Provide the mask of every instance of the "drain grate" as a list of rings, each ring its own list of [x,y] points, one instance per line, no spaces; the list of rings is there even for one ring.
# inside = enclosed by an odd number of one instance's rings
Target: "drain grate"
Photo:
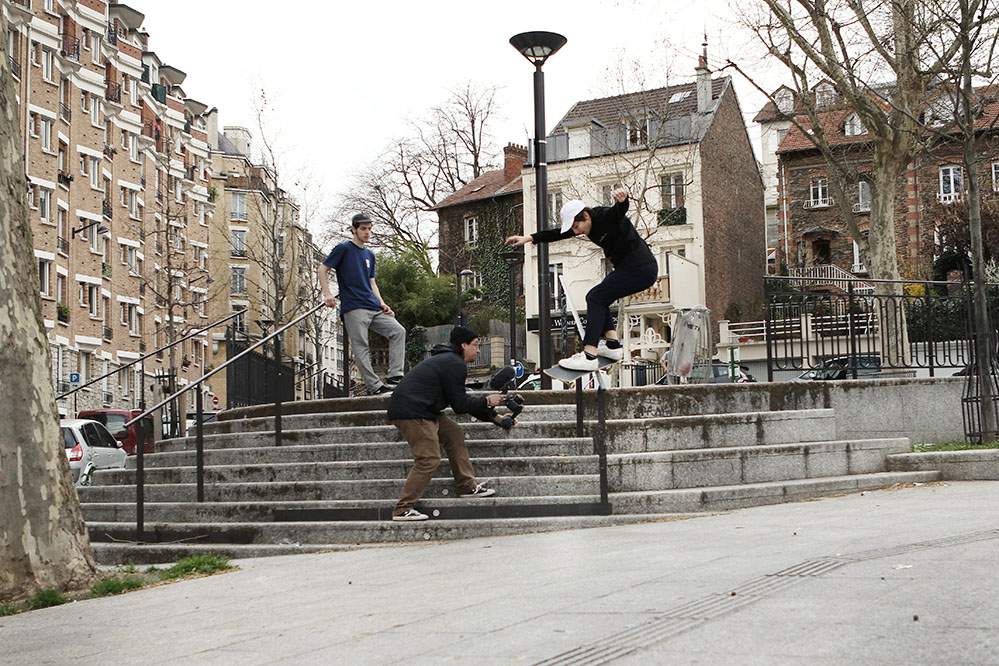
[[[712,620],[755,603],[777,592],[807,580],[819,577],[851,563],[893,556],[926,549],[967,544],[999,538],[999,530],[987,530],[967,534],[860,552],[848,555],[806,560],[776,572],[745,582],[723,594],[712,594],[665,611],[649,621],[536,663],[536,666],[553,666],[576,665],[594,666],[608,663],[696,628]]]

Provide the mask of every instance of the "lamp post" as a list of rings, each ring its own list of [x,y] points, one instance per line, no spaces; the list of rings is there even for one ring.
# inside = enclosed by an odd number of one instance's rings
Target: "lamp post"
[[[464,318],[462,310],[462,279],[474,275],[473,270],[465,269],[459,272],[456,272],[456,326],[464,326]]]
[[[511,359],[516,358],[516,332],[517,328],[516,321],[516,273],[517,266],[523,264],[524,260],[524,251],[522,247],[511,248],[502,252],[502,256],[508,267],[509,289],[509,318],[511,351],[510,355]]]
[[[542,68],[547,59],[565,45],[567,39],[560,34],[542,31],[519,33],[511,38],[510,42],[535,68],[533,80],[534,86],[534,158],[533,163],[536,181],[536,211],[537,227],[540,232],[548,227],[546,141],[544,94],[544,76]],[[540,367],[545,368],[552,366],[552,357],[550,327],[550,314],[548,253],[547,244],[541,243],[537,246],[539,347]],[[551,389],[551,378],[541,373],[542,389]]]

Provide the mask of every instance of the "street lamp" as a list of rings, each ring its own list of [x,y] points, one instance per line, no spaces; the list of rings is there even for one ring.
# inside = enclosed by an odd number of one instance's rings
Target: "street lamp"
[[[524,252],[523,247],[516,247],[505,250],[501,254],[508,267],[509,289],[509,318],[511,351],[510,355],[512,359],[516,357],[516,300],[517,266],[523,264],[524,260]]]
[[[110,229],[99,221],[94,221],[71,230],[71,237],[74,238],[78,233],[82,233],[91,228],[97,226],[96,233],[98,236],[110,233]]]
[[[533,164],[536,180],[536,207],[537,227],[540,232],[548,227],[547,190],[546,138],[544,96],[544,76],[542,68],[547,59],[564,46],[567,41],[565,37],[556,33],[541,31],[519,33],[510,39],[511,45],[535,66],[533,81],[534,85],[534,157]],[[550,326],[550,315],[548,251],[547,244],[539,243],[537,249],[538,267],[538,307],[540,368],[544,369],[552,365]],[[551,378],[541,372],[542,389],[551,389]]]
[[[462,279],[474,275],[473,270],[465,269],[456,274],[456,325],[460,326],[464,326],[464,319],[462,309]]]

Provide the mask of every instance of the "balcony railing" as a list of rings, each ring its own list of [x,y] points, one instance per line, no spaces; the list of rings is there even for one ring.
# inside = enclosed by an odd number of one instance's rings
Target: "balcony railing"
[[[63,36],[61,53],[65,58],[78,62],[80,57],[80,40],[77,38],[69,36]]]
[[[856,276],[834,264],[818,264],[807,267],[797,267],[788,269],[790,277],[799,279],[790,281],[790,285],[800,288],[811,286],[832,286],[846,291],[851,283],[853,283],[855,293],[865,295],[873,293],[873,286],[869,283],[857,281]]]
[[[72,390],[72,386],[69,381],[61,380],[57,382],[57,393],[60,394],[66,393]]]
[[[247,256],[247,252],[246,248],[231,248],[230,256],[236,258],[244,258]]]
[[[111,279],[113,274],[112,269],[112,265],[107,262],[102,262],[101,267],[102,277],[107,279]]]
[[[20,80],[22,71],[20,63],[12,56],[8,56],[8,63],[13,76]]]
[[[806,209],[815,209],[831,207],[836,202],[831,198],[825,198],[823,199],[811,199],[803,202],[803,207]]]
[[[70,247],[68,240],[63,237],[59,236],[57,239],[57,251],[60,253],[68,256]]]
[[[651,287],[628,298],[628,304],[657,303],[665,303],[670,301],[670,297],[669,276],[660,276]]]
[[[235,220],[239,220],[244,221],[248,219],[247,213],[245,210],[239,211],[230,211],[230,219]]]
[[[121,104],[122,87],[120,83],[109,82],[107,83],[105,97],[107,101],[117,104]]]
[[[108,159],[113,159],[116,153],[116,150],[112,144],[105,144],[103,151],[104,156]]]
[[[68,122],[72,121],[72,113],[71,109],[68,105],[64,103],[60,103],[60,117]]]
[[[940,203],[947,204],[961,201],[963,198],[963,193],[959,192],[954,192],[952,193],[938,193],[938,200]]]
[[[103,326],[103,339],[108,341],[113,340],[113,328],[108,326]]]
[[[106,37],[109,43],[113,45],[117,45],[118,41],[118,35],[117,31],[115,27],[112,23],[108,23],[106,31]]]
[[[62,323],[68,323],[70,318],[70,311],[68,306],[61,303],[57,305],[57,320]]]
[[[114,393],[106,390],[102,390],[101,393],[102,398],[102,402],[105,406],[109,406],[113,403],[114,399]]]
[[[160,102],[162,104],[166,104],[167,90],[165,86],[161,84],[157,84],[153,83],[151,87],[151,91],[153,98]]]
[[[686,207],[681,207],[661,209],[658,213],[658,222],[659,226],[669,226],[686,224]]]
[[[113,219],[113,208],[109,200],[105,199],[102,203],[102,212],[104,217],[110,220]]]
[[[853,213],[857,214],[861,214],[868,213],[872,210],[869,202],[858,202],[853,205]]]
[[[68,188],[74,177],[68,173],[64,171],[60,170],[57,175],[57,180],[58,184]]]

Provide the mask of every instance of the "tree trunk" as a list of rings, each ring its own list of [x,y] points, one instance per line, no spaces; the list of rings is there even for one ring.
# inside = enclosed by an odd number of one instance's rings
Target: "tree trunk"
[[[13,81],[7,65],[6,40],[0,38],[0,401],[4,406],[4,416],[0,421],[0,600],[19,598],[45,587],[64,589],[87,586],[95,575],[95,565],[75,490],[72,484],[58,422],[49,350],[40,310],[32,234],[27,217],[23,151]],[[0,18],[0,35],[6,34],[6,26]]]
[[[895,194],[900,170],[877,159],[873,173],[873,186],[870,217],[867,261],[871,277],[877,280],[898,280],[900,276],[898,264],[895,231]],[[905,303],[901,282],[874,282],[874,290],[878,298],[878,319],[880,328],[882,364],[886,367],[908,367],[907,357],[909,348],[907,334]]]

